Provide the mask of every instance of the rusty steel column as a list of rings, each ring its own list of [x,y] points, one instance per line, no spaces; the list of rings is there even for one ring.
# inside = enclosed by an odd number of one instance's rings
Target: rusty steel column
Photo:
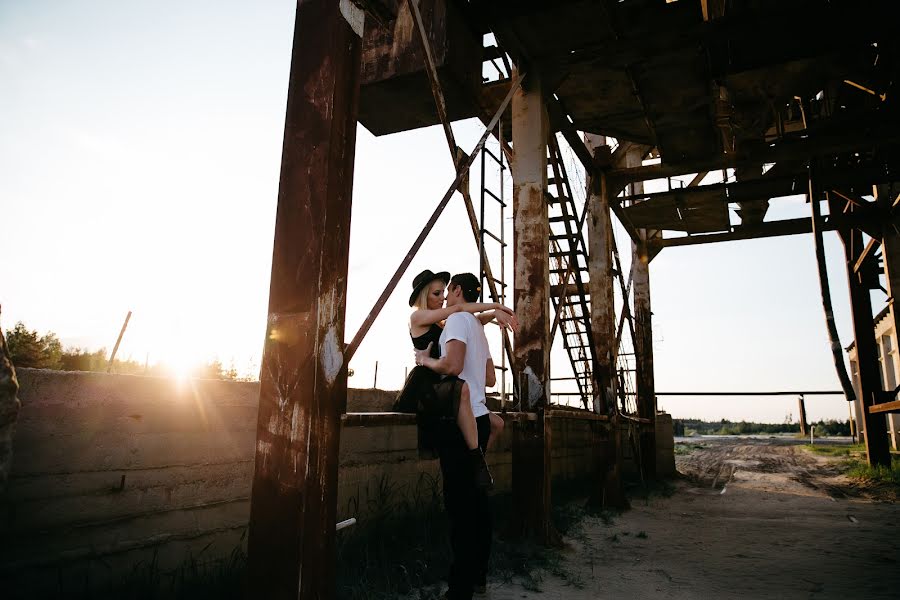
[[[588,265],[590,298],[591,322],[596,360],[594,383],[595,395],[593,409],[597,414],[607,414],[615,403],[615,366],[612,361],[616,351],[616,334],[612,245],[612,228],[608,192],[604,176],[588,177],[587,202],[587,233],[589,248]],[[592,155],[607,150],[605,137],[593,134],[585,134],[585,145]]]
[[[860,405],[863,411],[861,426],[864,436],[869,464],[889,466],[891,461],[887,433],[886,418],[884,414],[871,414],[868,409],[879,401],[878,397],[882,391],[880,367],[877,355],[877,343],[874,330],[874,320],[869,289],[854,271],[854,266],[864,246],[861,231],[857,229],[843,229],[838,231],[844,247],[857,359]],[[840,214],[842,209],[831,194],[830,201],[830,214]]]
[[[538,413],[536,421],[518,421],[514,431],[513,457],[513,492],[516,509],[513,519],[513,533],[532,537],[549,544],[555,539],[550,518],[550,423],[545,421],[545,411],[549,402],[549,352],[550,348],[549,289],[549,233],[548,210],[545,194],[547,187],[547,141],[549,133],[548,117],[539,79],[533,72],[513,97],[512,108],[513,158],[510,165],[513,183],[514,276],[514,308],[521,327],[514,338],[514,371],[519,379],[519,398],[522,411]]]
[[[591,320],[596,363],[593,375],[595,395],[593,408],[595,413],[609,415],[610,422],[601,425],[608,432],[605,436],[595,436],[593,429],[602,427],[599,422],[592,429],[594,479],[589,500],[593,505],[624,508],[627,503],[621,483],[622,462],[621,443],[616,407],[616,374],[614,360],[617,342],[614,297],[612,226],[609,201],[609,189],[604,175],[595,175],[587,181],[587,210],[588,262]],[[604,136],[585,134],[585,145],[593,156],[609,150]]]
[[[261,375],[254,478],[252,488],[248,544],[249,556],[247,597],[274,599],[330,599],[335,597],[335,534],[340,418],[346,407],[347,371],[343,360],[345,305],[360,69],[361,41],[347,21],[362,15],[351,2],[332,0],[301,0],[297,5],[275,228],[267,326]],[[361,21],[356,19],[356,29],[361,32]]]
[[[645,477],[653,479],[656,475],[656,451],[655,432],[656,404],[653,357],[649,270],[649,258],[647,240],[655,233],[642,229],[638,231],[642,243],[632,243],[632,260],[635,334],[634,345],[636,368],[636,389],[638,416],[649,421],[641,426],[640,442],[642,469]],[[629,149],[626,155],[626,167],[640,167],[642,163],[642,148]],[[639,194],[643,192],[643,182],[632,183],[631,194]]]

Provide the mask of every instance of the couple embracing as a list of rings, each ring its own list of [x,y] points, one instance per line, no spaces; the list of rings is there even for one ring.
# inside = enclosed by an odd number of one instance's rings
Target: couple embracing
[[[503,419],[487,409],[485,389],[496,384],[495,370],[484,330],[484,324],[495,322],[502,327],[518,330],[518,323],[512,311],[498,303],[477,303],[481,288],[478,278],[469,272],[455,275],[427,270],[414,277],[409,305],[416,308],[411,314],[409,327],[418,366],[410,374],[398,400],[398,406],[417,411],[418,417],[420,450],[433,451],[440,459],[445,507],[449,518],[453,563],[450,569],[448,599],[471,599],[474,591],[484,592],[492,535],[492,523],[487,493],[494,484],[483,455],[503,429]]]

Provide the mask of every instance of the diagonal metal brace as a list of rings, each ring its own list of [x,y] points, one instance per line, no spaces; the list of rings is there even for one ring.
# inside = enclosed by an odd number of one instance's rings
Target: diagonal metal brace
[[[430,218],[411,247],[352,340],[345,349],[344,356],[344,364],[348,364],[403,275],[455,192],[459,189],[478,153],[481,150],[509,104],[514,94],[520,86],[525,74],[521,73],[514,81],[509,91],[476,146],[461,165],[454,180],[449,187]]]

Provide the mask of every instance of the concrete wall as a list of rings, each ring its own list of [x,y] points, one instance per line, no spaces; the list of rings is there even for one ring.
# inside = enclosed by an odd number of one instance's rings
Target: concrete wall
[[[227,557],[243,540],[249,516],[249,499],[253,468],[258,392],[258,383],[197,380],[183,383],[161,378],[19,369],[21,409],[19,413],[8,492],[0,506],[0,583],[5,590],[54,592],[60,585],[83,589],[86,580],[96,583],[123,577],[138,564],[154,561],[162,573],[177,567],[190,557],[203,561]],[[439,491],[438,463],[418,459],[414,418],[410,415],[346,415],[341,440],[338,511],[339,519],[355,516],[364,524],[366,516],[386,505]],[[589,474],[589,424],[579,419],[553,419],[553,471],[556,479],[573,479]],[[511,425],[488,456],[500,493],[511,488]],[[395,393],[376,390],[350,390],[347,410],[383,410],[392,403]]]

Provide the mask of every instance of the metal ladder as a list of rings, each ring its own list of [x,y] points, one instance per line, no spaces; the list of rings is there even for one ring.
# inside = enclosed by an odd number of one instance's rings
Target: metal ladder
[[[507,204],[505,200],[505,188],[506,174],[509,168],[504,157],[503,121],[500,121],[494,134],[499,143],[496,153],[486,145],[482,148],[480,160],[481,166],[481,178],[479,228],[479,258],[481,286],[482,290],[480,300],[484,300],[485,290],[489,291],[492,301],[506,304],[507,286],[505,279],[506,266],[505,257],[508,244],[505,239],[505,216]],[[490,277],[484,268],[488,261],[486,242],[499,248],[500,260],[500,268],[497,277]],[[506,347],[501,352],[501,365],[494,367],[500,371],[500,393],[501,407],[505,407],[507,394],[506,387],[508,367]],[[487,228],[485,220],[486,212],[486,203],[491,201],[496,202],[499,213],[499,235]],[[498,191],[492,190],[487,181],[489,161],[499,169]],[[507,345],[507,334],[505,330],[501,333],[504,345]]]
[[[590,408],[594,393],[593,386],[594,348],[590,321],[589,294],[587,286],[587,252],[582,229],[586,211],[579,217],[564,163],[555,134],[551,134],[548,143],[548,167],[551,171],[548,175],[547,197],[550,234],[550,296],[555,312],[561,313],[558,320],[564,346],[567,352],[584,408]]]

